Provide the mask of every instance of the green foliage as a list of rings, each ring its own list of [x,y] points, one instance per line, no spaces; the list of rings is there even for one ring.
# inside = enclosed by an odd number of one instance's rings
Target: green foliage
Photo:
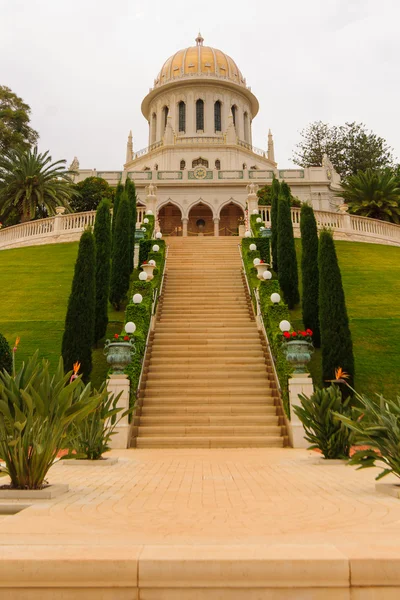
[[[123,412],[123,408],[118,406],[118,401],[121,394],[115,397],[107,392],[106,383],[104,383],[98,393],[101,399],[96,408],[84,419],[77,423],[72,423],[68,431],[68,438],[69,454],[63,458],[79,459],[98,460],[102,458],[103,454],[111,449],[109,445],[113,435],[115,435],[115,429],[121,419],[128,415],[131,411],[130,409]]]
[[[128,196],[130,211],[130,221],[131,225],[130,234],[130,249],[129,253],[130,259],[130,273],[133,269],[134,259],[135,237],[137,215],[136,204],[136,190],[135,186],[134,181],[127,177],[125,185],[125,190]]]
[[[12,355],[10,347],[5,337],[0,333],[0,373],[5,369],[8,373],[12,373]]]
[[[377,170],[391,166],[393,162],[392,151],[384,139],[367,130],[363,123],[347,123],[341,126],[332,126],[318,121],[312,123],[305,129],[301,131],[302,141],[297,144],[292,158],[293,162],[302,167],[322,166],[323,155],[327,154],[337,172],[344,178],[355,174],[359,171],[364,171],[368,169]]]
[[[324,389],[317,389],[309,398],[303,395],[299,395],[301,406],[294,406],[293,409],[303,424],[306,434],[305,438],[311,445],[309,449],[319,449],[326,459],[342,459],[348,457],[351,445],[351,436],[349,431],[339,418],[339,415],[350,416],[350,410],[348,401],[342,401],[342,393],[337,385],[333,385]]]
[[[315,347],[320,347],[319,305],[318,301],[319,293],[318,249],[318,233],[317,226],[313,209],[310,205],[304,204],[301,209],[300,227],[301,233],[302,255],[301,263],[302,275],[302,311],[304,328],[313,330],[313,343]]]
[[[108,301],[110,286],[111,252],[111,225],[110,202],[107,200],[102,200],[98,206],[94,228],[94,234],[96,250],[96,281],[95,285],[96,289],[95,319],[94,334],[94,343],[98,342],[105,335],[108,322]]]
[[[37,132],[29,126],[31,108],[9,88],[5,86],[0,86],[0,155],[16,149],[26,150],[36,144],[39,136]]]
[[[266,185],[262,187],[257,191],[258,200],[258,204],[261,205],[266,206],[270,206],[271,204],[271,198],[272,186],[268,185]]]
[[[353,386],[354,378],[354,361],[352,340],[350,330],[341,275],[332,234],[324,229],[320,234],[318,263],[319,269],[319,309],[322,355],[322,373],[324,382],[334,379],[336,368],[340,367],[350,375],[349,383]]]
[[[114,233],[119,204],[121,196],[124,191],[124,186],[120,183],[118,183],[116,189],[113,204],[112,228],[112,238],[114,244]]]
[[[351,416],[338,414],[334,415],[354,434],[354,445],[367,447],[365,449],[361,449],[354,453],[349,464],[357,465],[359,469],[374,467],[382,463],[386,467],[375,479],[380,479],[390,473],[400,478],[400,396],[392,400],[386,400],[382,395],[373,401],[366,396],[358,394],[352,389],[358,402],[358,406],[354,407]]]
[[[158,253],[155,253],[155,256],[149,257],[149,253],[151,253],[153,245],[158,245],[160,249],[160,252],[165,253],[165,240],[144,239],[139,241],[139,265],[143,264],[143,262],[150,260],[151,257],[155,259],[158,267],[157,257]]]
[[[271,229],[272,233],[271,240],[271,248],[273,263],[273,267],[276,273],[278,273],[278,208],[279,204],[280,184],[278,179],[274,178],[272,183],[271,190]]]
[[[0,375],[0,454],[6,465],[5,472],[10,476],[12,488],[21,489],[42,489],[48,471],[56,459],[58,453],[64,446],[68,428],[72,423],[80,421],[96,408],[106,393],[91,392],[90,384],[84,387],[79,377],[70,383],[71,372],[64,374],[64,366],[61,358],[55,374],[50,376],[48,360],[38,361],[38,350],[29,361],[20,368],[15,377],[4,371]]]
[[[116,310],[120,310],[122,302],[125,300],[129,288],[130,274],[130,259],[129,255],[130,241],[130,210],[128,197],[125,191],[123,192],[120,199],[116,220],[113,243],[110,294],[110,301]]]
[[[146,224],[147,223],[142,223],[142,228],[146,228],[145,239],[149,240],[152,238],[154,230],[155,224],[155,219],[154,215],[146,215],[146,219],[147,218],[149,222]],[[153,244],[154,243],[158,244],[159,240],[153,240]]]
[[[253,234],[255,238],[259,238],[260,236],[260,229],[261,227],[265,227],[265,223],[261,222],[262,223],[257,223],[257,219],[262,217],[258,214],[256,215],[251,215],[250,218],[250,227]]]
[[[11,150],[0,157],[0,216],[1,220],[5,219],[13,210],[17,210],[23,221],[33,219],[39,209],[49,215],[53,215],[57,206],[62,206],[69,209],[69,202],[76,192],[71,184],[72,182],[68,171],[64,168],[66,160],[60,160],[53,163],[47,151],[41,155],[36,147],[32,150]]]
[[[278,274],[279,282],[283,295],[285,301],[291,310],[300,300],[298,285],[298,278],[297,263],[290,206],[290,188],[284,181],[281,186],[278,204],[278,237],[277,252],[279,268]]]
[[[364,172],[359,172],[355,175],[349,176],[342,184],[342,191],[337,196],[342,197],[348,205],[350,213],[362,216],[398,224],[400,223],[400,179],[389,169],[382,171],[375,171],[368,169]]]
[[[102,199],[112,200],[114,193],[113,188],[109,186],[108,182],[104,179],[99,177],[87,177],[87,178],[73,186],[77,193],[76,196],[72,199],[70,204],[73,211],[76,212],[92,211],[97,209]]]
[[[95,288],[96,262],[95,243],[93,233],[87,229],[81,236],[72,285],[65,321],[65,328],[62,343],[62,355],[66,370],[71,370],[75,362],[80,362],[83,381],[88,382],[92,368],[92,346],[94,339],[95,313],[96,292]]]

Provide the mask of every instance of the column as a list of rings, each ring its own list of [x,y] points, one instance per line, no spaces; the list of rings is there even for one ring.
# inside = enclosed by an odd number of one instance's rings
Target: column
[[[183,237],[187,237],[188,235],[188,218],[182,218],[182,233]]]
[[[304,437],[305,433],[302,423],[295,413],[292,407],[300,405],[299,395],[303,394],[309,397],[314,391],[312,379],[309,374],[293,374],[289,379],[289,391],[290,413],[290,425],[289,436],[291,444],[294,448],[307,448],[309,444]]]
[[[110,374],[107,384],[107,388],[109,393],[115,396],[122,392],[117,404],[118,408],[123,408],[123,412],[129,408],[130,386],[130,382],[126,374]],[[115,435],[113,435],[109,443],[110,447],[114,449],[127,449],[129,442],[129,435],[130,427],[128,415],[121,419],[115,429]]]
[[[213,219],[214,223],[214,236],[217,237],[219,236],[219,226],[220,220],[219,218],[215,218]]]

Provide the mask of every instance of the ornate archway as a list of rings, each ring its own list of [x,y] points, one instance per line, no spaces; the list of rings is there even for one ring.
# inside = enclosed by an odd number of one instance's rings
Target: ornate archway
[[[214,235],[214,227],[213,214],[211,208],[201,202],[199,202],[190,209],[188,223],[188,235]]]
[[[242,208],[237,204],[232,201],[221,209],[219,217],[220,219],[219,225],[220,235],[229,235],[238,235],[238,229],[241,219],[244,219],[244,212]]]
[[[180,208],[176,205],[170,202],[162,206],[158,212],[158,217],[160,228],[163,234],[166,235],[182,236],[182,214]]]

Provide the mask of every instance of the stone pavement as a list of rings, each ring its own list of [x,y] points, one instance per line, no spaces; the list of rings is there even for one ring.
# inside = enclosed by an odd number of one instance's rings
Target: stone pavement
[[[196,600],[203,598],[222,599],[346,599],[400,598],[400,500],[376,493],[375,485],[376,470],[359,471],[342,464],[324,464],[316,453],[304,449],[161,449],[114,451],[110,454],[120,457],[118,465],[100,468],[56,464],[49,473],[50,483],[69,483],[70,491],[61,497],[46,501],[29,501],[30,507],[14,516],[0,517],[0,598],[16,600],[43,598],[93,598],[102,598],[161,600],[174,598]],[[76,584],[75,592],[58,596],[55,590],[45,594],[51,580],[69,588]],[[27,592],[30,586],[36,587],[36,592]]]

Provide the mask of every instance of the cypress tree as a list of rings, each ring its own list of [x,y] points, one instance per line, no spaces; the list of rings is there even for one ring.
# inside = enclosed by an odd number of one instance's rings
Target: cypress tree
[[[0,333],[0,374],[5,370],[11,374],[13,366],[12,353],[9,345],[5,337]]]
[[[271,241],[271,249],[272,253],[273,267],[276,273],[278,272],[278,258],[277,254],[278,234],[278,202],[280,189],[280,185],[279,180],[274,177],[271,187],[271,228],[272,232]]]
[[[130,221],[131,225],[130,232],[130,268],[131,272],[133,271],[134,255],[135,242],[136,220],[136,190],[134,182],[131,179],[127,178],[125,185],[125,190],[128,196],[130,209]]]
[[[289,186],[284,182],[280,185],[280,192],[278,202],[278,221],[277,225],[278,235],[277,253],[279,268],[278,274],[279,282],[285,300],[290,310],[300,301],[298,286],[298,279],[297,262],[291,215],[290,202],[291,195]]]
[[[313,331],[313,342],[315,347],[320,347],[319,310],[318,298],[319,284],[318,255],[318,234],[317,225],[313,209],[310,205],[303,204],[301,208],[300,228],[301,232],[302,254],[301,264],[302,272],[302,311],[304,327]]]
[[[65,322],[65,328],[62,343],[62,354],[66,371],[72,370],[74,362],[78,362],[82,365],[80,371],[85,382],[89,381],[92,365],[92,346],[94,338],[95,310],[95,282],[96,260],[94,235],[91,230],[86,230],[81,236],[69,300]]]
[[[110,202],[104,198],[100,203],[97,209],[94,229],[94,233],[96,249],[96,299],[95,318],[94,341],[96,343],[105,335],[108,322],[108,301],[110,284],[111,252],[111,225]]]
[[[124,191],[121,196],[117,215],[115,225],[112,255],[111,277],[110,288],[110,300],[116,310],[120,310],[122,302],[125,298],[129,289],[130,277],[130,259],[129,254],[130,232],[130,210],[128,197],[126,192]]]
[[[354,361],[352,341],[348,318],[342,281],[332,234],[324,229],[320,234],[318,263],[319,269],[319,311],[322,354],[322,375],[324,384],[328,385],[327,380],[335,379],[335,369],[340,367],[351,376],[348,381],[353,387],[354,383]]]
[[[114,236],[114,231],[115,227],[116,219],[117,214],[121,195],[122,194],[124,190],[124,186],[120,183],[118,183],[113,204],[113,208],[112,227],[112,233]]]

